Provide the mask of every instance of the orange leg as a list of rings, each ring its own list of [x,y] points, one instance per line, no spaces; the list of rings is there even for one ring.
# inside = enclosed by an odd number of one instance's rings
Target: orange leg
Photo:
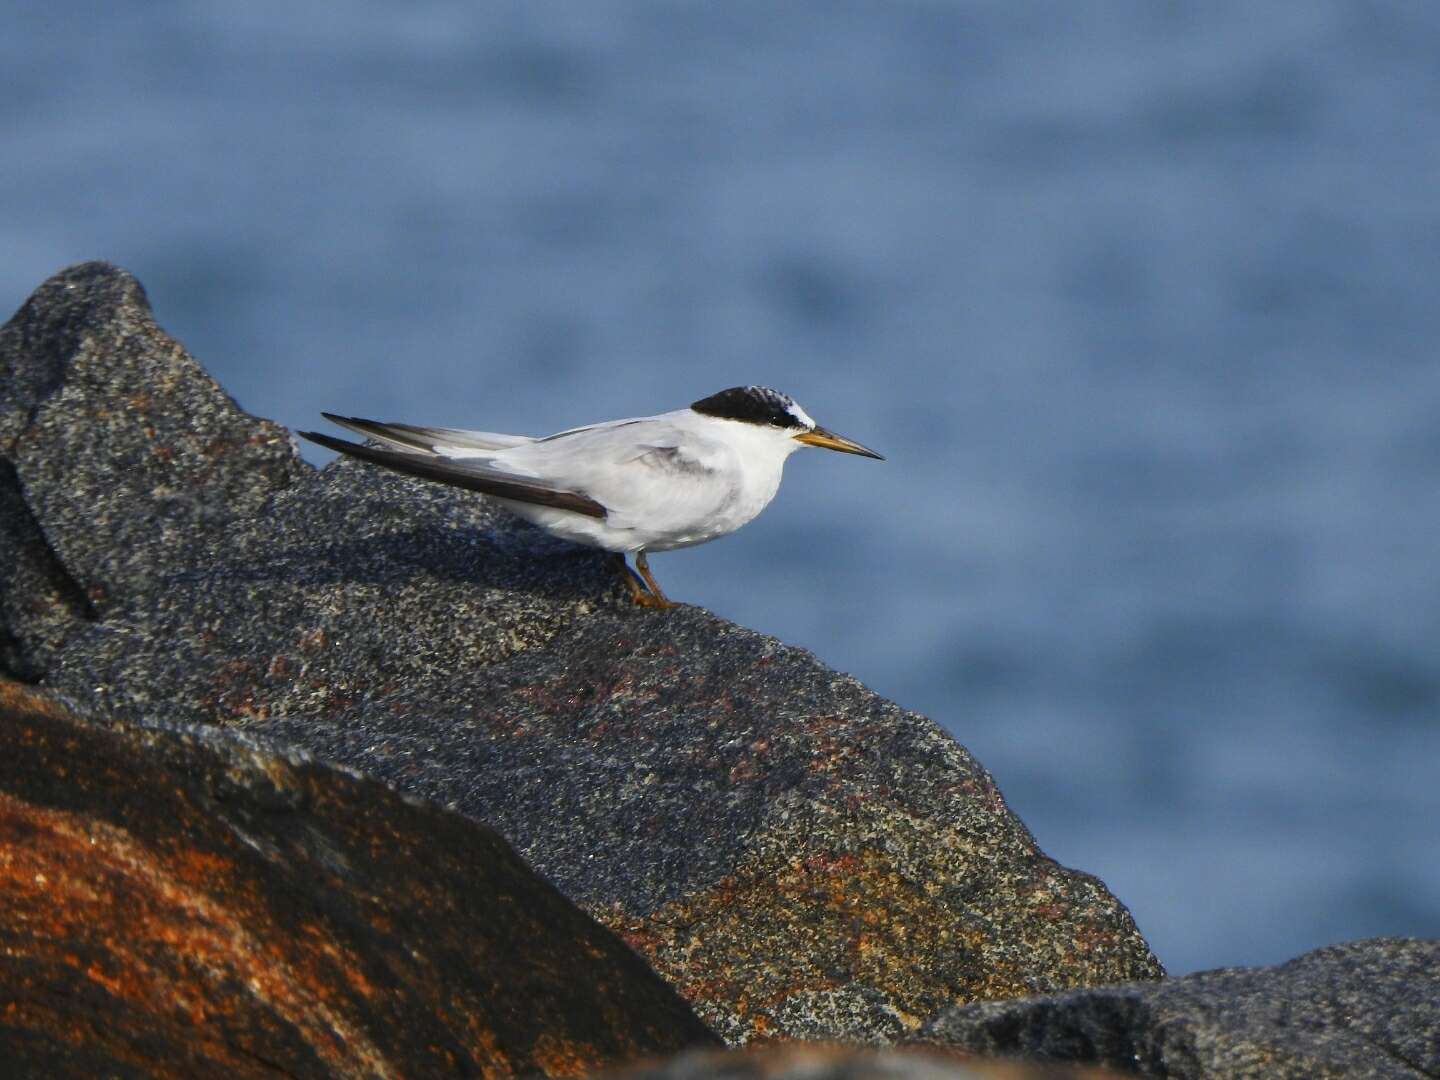
[[[643,578],[650,592],[651,601],[649,605],[663,609],[678,606],[675,602],[669,600],[654,578],[649,568],[647,554],[642,550],[636,554],[635,562],[638,571]]]
[[[628,588],[633,602],[639,606],[664,609],[677,606],[666,598],[651,574],[642,551],[636,558],[636,563],[647,587],[642,587],[641,581],[626,563],[625,556],[619,552],[614,555],[614,565]]]

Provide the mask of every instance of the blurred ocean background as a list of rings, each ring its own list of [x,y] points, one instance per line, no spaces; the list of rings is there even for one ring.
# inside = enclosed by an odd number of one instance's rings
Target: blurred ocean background
[[[1172,971],[1280,961],[1321,944],[1379,934],[1440,935],[1440,4],[1351,0],[1163,2],[621,2],[195,3],[17,5],[0,37],[0,318],[55,269],[98,256],[138,274],[161,319],[251,412],[308,428],[321,410],[540,434],[596,419],[663,411],[738,382],[786,389],[823,423],[887,453],[885,464],[811,452],[792,459],[780,498],[758,522],[722,543],[654,559],[669,593],[796,644],[942,723],[983,761],[1046,852],[1107,881]]]

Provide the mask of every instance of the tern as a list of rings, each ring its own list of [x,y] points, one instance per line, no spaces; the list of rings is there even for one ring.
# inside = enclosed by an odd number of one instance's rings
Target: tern
[[[327,419],[380,445],[358,444],[311,431],[298,434],[328,449],[413,476],[480,492],[520,517],[563,539],[609,551],[636,605],[673,608],[649,569],[647,553],[698,545],[729,534],[754,519],[775,497],[787,457],[805,445],[884,460],[877,452],[819,426],[790,396],[766,387],[746,386],[727,389],[680,409],[652,416],[615,420],[570,429],[542,438],[449,428],[416,426],[322,413]],[[633,553],[637,575],[629,570],[625,555]]]

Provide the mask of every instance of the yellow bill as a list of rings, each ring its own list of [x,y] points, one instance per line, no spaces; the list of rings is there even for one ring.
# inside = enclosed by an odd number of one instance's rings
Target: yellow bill
[[[794,436],[797,441],[807,445],[883,460],[883,456],[861,444],[820,427]]]

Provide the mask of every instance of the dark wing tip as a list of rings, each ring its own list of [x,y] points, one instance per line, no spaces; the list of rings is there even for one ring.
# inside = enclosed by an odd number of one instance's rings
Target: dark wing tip
[[[340,451],[354,445],[326,434],[302,430],[295,433],[301,437],[330,449]]]
[[[562,509],[601,519],[606,518],[607,510],[602,504],[580,493],[528,483],[521,479],[511,479],[469,471],[454,464],[450,459],[390,450],[350,442],[319,433],[302,431],[297,434],[326,448],[415,477],[468,489],[499,498]]]

